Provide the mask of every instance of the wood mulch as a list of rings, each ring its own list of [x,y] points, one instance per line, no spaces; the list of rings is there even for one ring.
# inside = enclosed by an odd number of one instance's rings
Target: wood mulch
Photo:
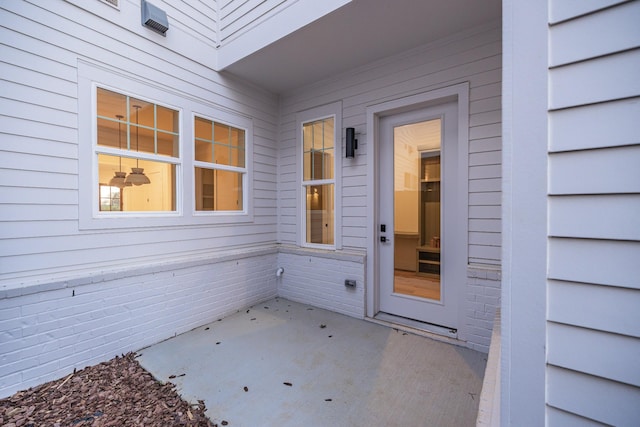
[[[64,427],[149,426],[218,427],[205,416],[205,404],[201,401],[195,406],[181,399],[175,390],[175,384],[158,382],[135,361],[135,353],[130,353],[98,365],[85,368],[59,380],[54,381],[20,392],[0,401],[0,425],[7,427]]]

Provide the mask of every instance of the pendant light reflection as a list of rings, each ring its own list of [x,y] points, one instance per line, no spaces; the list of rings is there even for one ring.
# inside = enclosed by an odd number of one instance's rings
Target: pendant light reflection
[[[131,167],[131,173],[126,177],[125,181],[125,185],[135,185],[137,186],[150,183],[150,179],[144,174],[144,169],[139,167],[139,161],[140,160],[136,159],[136,167]],[[139,109],[142,107],[139,105],[132,105],[136,110],[136,152],[139,152],[139,134],[138,119]]]
[[[131,186],[132,184],[128,184],[125,182],[126,172],[122,172],[122,159],[123,158],[119,157],[119,168],[117,172],[115,172],[115,176],[109,181],[109,186],[116,187],[121,189],[127,186]],[[124,116],[122,115],[117,115],[115,116],[118,120],[118,133],[119,149],[122,149],[121,142],[121,122]]]

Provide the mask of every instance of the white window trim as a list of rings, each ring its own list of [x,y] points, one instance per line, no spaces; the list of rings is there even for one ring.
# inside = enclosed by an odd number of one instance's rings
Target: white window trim
[[[194,123],[196,117],[209,120],[215,123],[231,126],[245,131],[245,166],[244,168],[195,160],[195,151],[194,146],[195,134],[191,138],[192,162],[191,173],[193,174],[194,167],[216,170],[222,170],[241,173],[244,175],[243,180],[243,210],[232,211],[226,210],[212,211],[196,210],[195,189],[195,177],[191,189],[193,198],[192,205],[192,212],[194,216],[206,216],[210,217],[223,216],[237,216],[246,215],[253,210],[248,208],[252,203],[252,198],[249,197],[249,183],[252,179],[250,173],[249,160],[253,157],[248,155],[252,149],[248,139],[251,132],[250,120],[240,124],[238,120],[225,120],[208,115],[194,112],[191,116],[191,123]],[[225,114],[218,114],[218,117]]]
[[[297,245],[301,247],[329,250],[342,250],[342,159],[343,153],[342,132],[342,102],[339,101],[296,113],[296,161],[297,167],[296,176],[297,198],[298,203],[297,216]],[[315,180],[315,184],[334,183],[334,245],[308,243],[306,241],[306,192],[302,191],[306,187],[303,183],[303,171],[304,165],[303,124],[314,121],[324,119],[330,117],[334,117],[334,178],[327,180]]]
[[[79,230],[98,230],[186,226],[204,226],[208,225],[248,223],[253,222],[253,121],[249,117],[208,104],[189,95],[151,83],[105,65],[78,60],[78,150]],[[179,132],[179,165],[176,172],[176,210],[159,212],[100,212],[97,205],[98,195],[98,171],[96,149],[97,136],[96,87],[100,87],[174,109],[180,113]],[[245,202],[243,211],[219,211],[212,215],[205,215],[201,212],[195,213],[194,180],[193,124],[184,122],[195,115],[211,118],[215,121],[237,127],[245,130],[246,180],[243,184]],[[175,158],[140,152],[140,159],[158,160],[170,163],[174,162]],[[117,155],[121,150],[101,146],[100,152]]]

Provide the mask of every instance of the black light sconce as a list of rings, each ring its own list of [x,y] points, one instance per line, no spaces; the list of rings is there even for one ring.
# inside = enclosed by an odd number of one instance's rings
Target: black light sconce
[[[349,126],[346,130],[346,158],[355,158],[355,151],[357,148],[357,139],[355,139],[355,129]]]

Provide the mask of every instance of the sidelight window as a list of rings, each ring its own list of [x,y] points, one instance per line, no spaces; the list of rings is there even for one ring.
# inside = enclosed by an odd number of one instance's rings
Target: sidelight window
[[[303,178],[302,182],[304,211],[304,243],[312,245],[334,245],[335,241],[335,164],[336,138],[335,117],[333,116],[302,123],[303,161]]]

